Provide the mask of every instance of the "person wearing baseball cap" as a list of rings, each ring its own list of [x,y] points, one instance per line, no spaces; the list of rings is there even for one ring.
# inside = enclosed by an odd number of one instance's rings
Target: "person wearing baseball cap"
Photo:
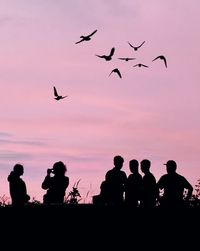
[[[177,167],[177,163],[173,160],[169,160],[163,165],[166,165],[166,168],[167,174],[166,174],[162,176],[161,177],[157,183],[157,186],[159,190],[159,194],[162,190],[164,195],[160,196],[160,205],[164,207],[182,207],[184,204],[184,194],[186,193],[185,197],[185,201],[186,201],[191,197],[193,190],[193,188],[186,178],[176,172]]]

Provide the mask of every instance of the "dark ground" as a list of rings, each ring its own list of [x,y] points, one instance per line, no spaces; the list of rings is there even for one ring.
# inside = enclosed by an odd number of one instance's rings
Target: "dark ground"
[[[158,208],[151,210],[146,210],[139,208],[134,209],[123,207],[118,208],[106,207],[101,207],[90,204],[81,204],[77,205],[68,205],[60,206],[56,205],[48,206],[41,205],[27,206],[17,209],[10,207],[0,208],[1,222],[1,240],[4,240],[7,245],[13,245],[17,251],[25,242],[28,243],[27,249],[42,249],[46,250],[54,247],[58,250],[66,250],[87,249],[100,250],[115,249],[119,250],[120,246],[124,250],[146,250],[146,246],[149,250],[156,249],[162,250],[164,249],[177,250],[195,247],[199,243],[200,213],[200,208],[189,208],[178,210],[165,210]]]

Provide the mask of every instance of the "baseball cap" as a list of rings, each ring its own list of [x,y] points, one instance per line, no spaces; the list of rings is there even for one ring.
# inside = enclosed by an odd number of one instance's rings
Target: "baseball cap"
[[[176,162],[173,160],[169,160],[163,165],[172,166],[176,166]]]

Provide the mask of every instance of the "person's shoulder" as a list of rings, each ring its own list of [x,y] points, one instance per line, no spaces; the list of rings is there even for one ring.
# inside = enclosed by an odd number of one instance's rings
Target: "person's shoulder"
[[[120,170],[121,175],[122,175],[127,177],[126,172],[122,170]]]
[[[164,174],[159,178],[161,179],[165,178],[164,179],[170,176],[168,174]]]
[[[184,177],[184,176],[177,173],[177,177],[182,181],[184,182],[188,180]]]
[[[154,174],[150,172],[149,175],[150,177],[155,178]]]
[[[167,174],[165,174],[159,177],[161,178],[158,179],[158,183],[163,182],[164,182],[168,179],[169,175]]]
[[[106,175],[110,175],[108,174],[113,173],[114,169],[111,169],[107,171],[106,174]]]

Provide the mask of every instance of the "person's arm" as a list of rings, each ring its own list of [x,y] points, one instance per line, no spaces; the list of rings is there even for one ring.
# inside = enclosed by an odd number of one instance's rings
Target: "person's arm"
[[[69,177],[66,177],[66,185],[65,183],[66,188],[66,190],[69,185]]]
[[[52,171],[50,170],[52,169],[47,169],[47,174],[43,182],[42,183],[42,189],[46,189],[45,190],[49,188],[51,177],[50,175]]]
[[[187,200],[192,196],[193,188],[191,184],[184,178],[185,182],[185,189],[187,189],[187,191],[186,200]]]
[[[159,202],[161,197],[160,194],[161,191],[159,190],[163,190],[164,186],[163,185],[163,178],[161,177],[157,183],[156,186],[156,191],[157,189],[156,193],[157,191],[157,198]]]

